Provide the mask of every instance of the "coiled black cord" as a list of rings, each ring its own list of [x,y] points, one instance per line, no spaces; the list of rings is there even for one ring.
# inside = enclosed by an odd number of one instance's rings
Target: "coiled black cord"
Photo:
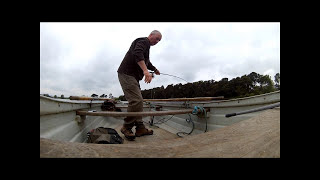
[[[188,114],[190,119],[191,120],[186,119],[186,120],[189,124],[191,121],[192,125],[192,128],[190,132],[188,133],[184,132],[180,132],[176,133],[177,135],[177,136],[182,137],[184,137],[179,135],[180,134],[184,134],[189,135],[193,132],[194,128],[194,122],[193,122],[191,117],[190,114]]]

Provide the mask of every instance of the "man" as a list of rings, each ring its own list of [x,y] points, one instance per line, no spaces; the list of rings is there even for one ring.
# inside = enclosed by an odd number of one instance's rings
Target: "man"
[[[118,69],[118,78],[125,96],[128,101],[128,112],[143,112],[143,98],[141,92],[139,81],[143,79],[143,76],[145,76],[144,83],[150,83],[152,79],[152,75],[148,71],[148,69],[154,71],[156,75],[160,75],[160,71],[155,68],[150,61],[149,56],[149,52],[150,46],[156,45],[160,41],[162,37],[161,33],[157,30],[153,30],[148,37],[143,37],[135,39],[132,43],[129,49],[120,65]],[[137,117],[128,117],[124,118],[124,123],[121,131],[125,136],[129,140],[133,140],[137,137],[145,135],[152,135],[153,131],[146,128],[143,123],[141,115]],[[133,126],[136,126],[136,131],[134,135],[132,131]]]

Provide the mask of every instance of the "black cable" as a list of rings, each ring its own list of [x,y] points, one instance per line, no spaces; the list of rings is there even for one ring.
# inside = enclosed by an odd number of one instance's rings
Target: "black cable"
[[[193,122],[191,117],[190,114],[188,114],[190,119],[190,120],[189,122],[187,118],[186,120],[188,123],[192,122],[192,129],[189,133],[183,132],[179,132],[175,133],[180,137],[184,137],[179,135],[180,134],[184,134],[189,135],[193,132],[194,128],[194,122]]]
[[[166,122],[171,119],[174,115],[172,115],[170,118],[165,121],[162,121],[162,120],[165,120],[166,118],[164,118],[157,121],[158,121],[153,123],[153,124],[161,124]],[[150,124],[149,122],[143,121],[144,122]],[[160,122],[161,120],[162,122]],[[160,123],[159,122],[160,122]]]
[[[204,117],[206,121],[206,127],[204,132],[207,132],[207,113],[205,109],[203,107],[204,113]]]
[[[171,119],[174,115],[172,115],[169,119],[166,120],[166,121],[162,121],[162,120],[164,120],[165,118],[162,119],[157,121],[158,121],[152,124],[161,124],[166,122]],[[161,120],[162,122],[160,122]],[[159,123],[160,122],[160,123]]]

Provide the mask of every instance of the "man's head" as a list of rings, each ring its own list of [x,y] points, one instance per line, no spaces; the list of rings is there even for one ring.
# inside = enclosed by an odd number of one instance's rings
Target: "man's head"
[[[148,38],[150,42],[151,46],[155,45],[160,41],[162,37],[161,33],[157,30],[153,30],[155,31],[152,31],[148,37]]]

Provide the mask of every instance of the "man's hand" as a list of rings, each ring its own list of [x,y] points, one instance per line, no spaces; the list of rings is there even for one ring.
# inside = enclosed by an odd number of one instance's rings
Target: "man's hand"
[[[145,83],[150,83],[152,79],[152,77],[151,73],[147,72],[149,71],[144,71],[145,81],[144,79]]]
[[[156,68],[155,73],[156,75],[160,75],[160,71],[157,69]]]
[[[152,77],[151,73],[149,73],[144,61],[145,60],[140,60],[142,61],[137,62],[140,67],[143,71],[144,77],[145,75],[145,81],[144,79],[145,83],[150,83],[152,79]]]

